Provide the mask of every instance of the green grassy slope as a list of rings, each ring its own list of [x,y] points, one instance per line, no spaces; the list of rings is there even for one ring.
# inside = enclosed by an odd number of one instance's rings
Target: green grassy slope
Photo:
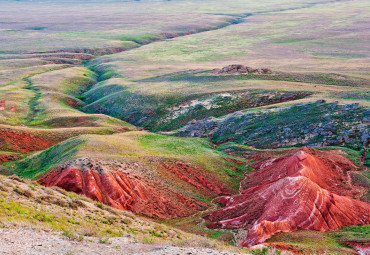
[[[269,107],[269,109],[252,110],[229,115],[219,119],[206,119],[191,123],[183,128],[178,130],[176,134],[182,136],[209,137],[213,142],[218,143],[229,141],[265,149],[270,148],[277,148],[289,146],[315,146],[319,147],[327,145],[339,145],[351,147],[355,149],[367,148],[368,144],[368,126],[366,119],[370,113],[368,109],[355,104],[347,105],[340,105],[336,103],[329,103],[322,101],[318,101],[314,103],[296,104],[291,106],[279,107]]]
[[[110,161],[119,160],[128,160],[131,162],[139,162],[149,166],[155,173],[163,162],[174,162],[178,160],[198,166],[207,171],[209,175],[214,176],[231,187],[236,190],[245,170],[246,162],[242,160],[239,165],[229,162],[228,159],[233,159],[233,157],[212,148],[212,145],[203,139],[191,139],[171,137],[143,132],[127,132],[125,133],[110,135],[90,135],[73,138],[52,147],[44,151],[29,156],[19,161],[13,162],[8,162],[2,165],[22,177],[33,179],[37,179],[57,166],[76,158],[87,157]]]
[[[369,58],[365,39],[368,31],[359,24],[366,19],[364,9],[366,5],[365,1],[358,0],[349,2],[323,2],[319,4],[295,5],[287,9],[283,6],[270,10],[266,3],[266,11],[260,11],[258,2],[248,6],[252,14],[242,22],[219,29],[158,42],[125,52],[100,57],[90,63],[90,68],[96,72],[101,82],[84,95],[88,105],[83,109],[89,113],[101,112],[130,122],[154,131],[163,130],[172,130],[178,128],[189,120],[212,116],[218,117],[224,114],[243,109],[262,106],[254,101],[266,101],[262,104],[270,104],[260,95],[256,95],[247,103],[236,100],[228,100],[217,105],[205,107],[196,100],[214,100],[209,95],[246,91],[252,94],[259,90],[269,93],[294,93],[307,92],[309,96],[299,96],[295,98],[301,102],[315,101],[323,98],[331,102],[352,103],[357,102],[369,108],[369,98],[366,92],[370,85],[367,64]],[[245,75],[214,75],[210,70],[223,67],[230,64],[244,64],[254,67],[270,67],[275,73],[262,75],[251,74]],[[183,109],[184,104],[195,104],[193,109]],[[343,38],[344,31],[353,31],[348,37]],[[303,28],[307,33],[304,38],[300,34]],[[352,47],[355,41],[358,48]],[[321,15],[328,12],[332,15]],[[348,20],[344,24],[341,20]]]

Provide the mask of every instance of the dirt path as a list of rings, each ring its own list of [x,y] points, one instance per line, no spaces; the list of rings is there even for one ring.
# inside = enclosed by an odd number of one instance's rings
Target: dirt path
[[[23,254],[32,255],[40,254],[47,255],[63,255],[82,254],[91,255],[136,254],[150,254],[155,255],[174,254],[185,255],[197,254],[201,255],[205,254],[216,255],[233,255],[238,253],[200,248],[167,246],[166,244],[148,244],[138,243],[128,237],[123,237],[111,238],[105,243],[97,238],[91,238],[80,241],[71,240],[66,237],[52,233],[43,231],[37,231],[30,228],[2,228],[0,231],[0,254],[13,255],[19,255]]]

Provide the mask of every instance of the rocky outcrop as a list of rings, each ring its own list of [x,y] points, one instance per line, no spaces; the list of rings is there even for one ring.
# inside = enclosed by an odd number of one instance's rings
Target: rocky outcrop
[[[144,166],[139,163],[112,162],[108,161],[96,160],[88,158],[79,158],[68,162],[50,172],[37,181],[44,186],[57,186],[69,191],[85,195],[92,199],[122,210],[127,210],[139,214],[154,218],[167,219],[179,217],[186,217],[209,207],[206,204],[186,196],[176,191],[171,187],[165,184],[148,178],[140,174],[145,172]]]
[[[176,132],[176,135],[190,137],[207,137],[216,143],[231,141],[252,146],[259,148],[277,148],[285,146],[302,145],[317,146],[340,145],[344,145],[355,148],[367,147],[370,143],[370,136],[368,119],[370,115],[369,110],[356,104],[349,104],[341,105],[337,103],[329,103],[321,100],[314,103],[296,104],[291,106],[278,108],[267,110],[253,111],[244,113],[239,111],[230,114],[223,118],[219,118],[209,117],[205,119],[192,121]]]
[[[370,204],[353,199],[354,194],[358,193],[357,188],[349,185],[349,178],[346,172],[355,167],[350,161],[342,156],[329,152],[322,152],[306,148],[299,150],[294,150],[285,155],[275,158],[271,158],[259,163],[259,170],[247,175],[240,188],[240,195],[228,197],[223,197],[217,200],[224,208],[205,214],[204,219],[209,223],[208,228],[237,229],[245,229],[249,231],[247,237],[238,241],[240,246],[251,246],[263,242],[278,232],[288,232],[298,230],[311,230],[324,231],[335,230],[341,227],[351,225],[361,225],[370,224]]]
[[[215,69],[214,68],[213,73],[218,74],[241,74],[239,73],[246,74],[250,73],[259,74],[268,74],[272,73],[272,70],[268,68],[257,68],[257,69],[243,65],[239,64],[234,64],[221,68],[223,69]]]

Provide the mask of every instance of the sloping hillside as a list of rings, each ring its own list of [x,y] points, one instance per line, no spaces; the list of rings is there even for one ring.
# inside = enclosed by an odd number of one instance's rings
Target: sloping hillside
[[[278,232],[290,232],[296,230],[310,230],[325,231],[336,230],[344,226],[353,225],[370,225],[370,207],[368,203],[358,201],[352,198],[362,196],[366,189],[350,185],[351,181],[349,173],[356,168],[351,161],[343,156],[330,152],[304,148],[297,150],[293,150],[279,157],[266,159],[258,163],[259,167],[258,171],[246,175],[245,179],[242,183],[240,189],[241,195],[221,198],[215,201],[225,206],[221,209],[207,214],[203,217],[210,223],[207,227],[216,228],[245,228],[249,230],[247,237],[239,241],[240,246],[249,246],[263,242]]]
[[[83,253],[218,254],[235,251],[256,254],[369,254],[370,198],[370,92],[368,0],[278,0],[264,1],[178,0],[106,1],[52,0],[22,1],[2,1],[0,11],[0,203],[0,253],[39,254],[59,252],[63,254]]]

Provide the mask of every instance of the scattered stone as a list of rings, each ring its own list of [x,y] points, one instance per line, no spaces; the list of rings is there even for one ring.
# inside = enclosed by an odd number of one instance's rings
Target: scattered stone
[[[104,244],[99,242],[99,238],[90,237],[85,240],[77,241],[66,238],[58,234],[45,231],[39,231],[28,228],[16,228],[0,228],[0,254],[4,254],[8,255],[19,254],[35,255],[44,254],[88,254],[121,255],[131,254],[142,255],[146,254],[157,255],[161,255],[174,254],[185,255],[190,253],[200,255],[210,254],[215,255],[236,255],[242,253],[236,253],[224,250],[220,250],[196,247],[177,247],[165,244],[148,244],[137,242],[133,237],[115,237],[109,238],[110,244]]]
[[[0,111],[6,110],[5,109],[6,101],[5,100],[1,100],[0,103]]]
[[[13,113],[17,111],[17,107],[14,105],[13,105],[10,110],[10,112],[14,112]]]
[[[254,69],[254,68],[239,64],[234,64],[221,68],[223,69],[215,69],[212,71],[216,74],[234,74],[238,73],[245,74],[251,73],[260,74],[271,74],[272,72],[272,70],[268,68],[262,68]]]

